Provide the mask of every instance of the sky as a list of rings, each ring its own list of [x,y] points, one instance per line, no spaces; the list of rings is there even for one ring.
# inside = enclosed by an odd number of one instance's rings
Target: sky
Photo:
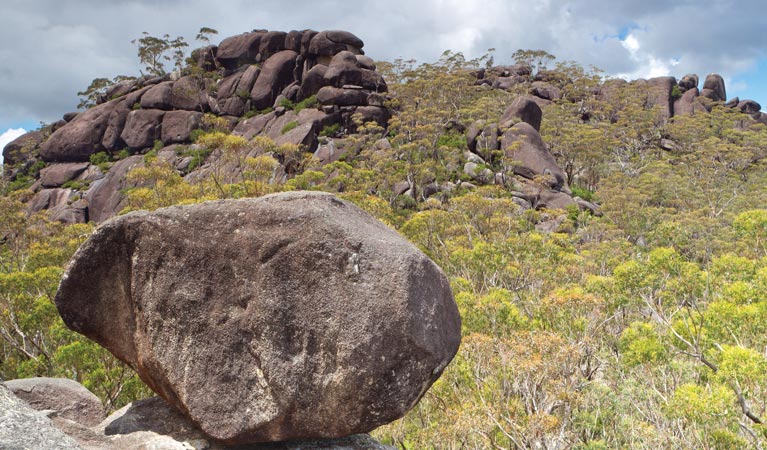
[[[630,79],[669,75],[679,78],[688,73],[697,73],[702,81],[708,73],[719,73],[725,78],[728,97],[750,98],[767,106],[767,17],[764,0],[628,0],[535,0],[356,0],[215,0],[2,0],[0,7],[0,149],[22,130],[36,129],[41,122],[53,122],[78,105],[77,92],[85,89],[94,78],[138,74],[140,67],[133,41],[144,31],[154,35],[184,36],[190,45],[201,26],[220,31],[213,41],[251,30],[336,29],[352,31],[365,42],[365,52],[375,60],[415,59],[421,62],[435,62],[444,50],[461,51],[469,58],[480,56],[493,47],[496,64],[511,63],[511,55],[518,49],[544,49],[561,60],[596,66],[611,75]]]

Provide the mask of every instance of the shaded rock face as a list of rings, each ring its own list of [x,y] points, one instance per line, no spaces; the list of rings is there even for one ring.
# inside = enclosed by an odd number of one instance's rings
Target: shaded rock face
[[[15,395],[37,410],[55,410],[58,416],[71,420],[86,426],[95,426],[105,419],[104,408],[99,398],[74,380],[60,378],[30,378],[7,381],[5,384]]]
[[[711,74],[706,77],[703,87],[701,91],[701,96],[708,98],[714,101],[726,101],[726,93],[724,80],[719,74]]]
[[[505,111],[500,121],[500,125],[507,128],[512,126],[516,120],[525,122],[532,126],[539,133],[542,119],[542,111],[538,104],[532,98],[522,96],[515,99]]]
[[[367,431],[404,415],[439,376],[455,354],[460,341],[460,319],[446,277],[437,266],[407,241],[354,205],[325,193],[292,192],[245,200],[213,202],[122,216],[103,225],[79,250],[60,284],[55,303],[69,327],[95,340],[136,369],[144,381],[213,438],[230,443],[337,437]]]
[[[144,157],[141,155],[134,155],[115,163],[106,176],[92,183],[85,197],[88,203],[88,209],[89,219],[93,221],[100,222],[112,217],[122,210],[124,197],[123,190],[132,186],[126,178],[127,173],[133,168],[140,167],[144,164]]]
[[[57,130],[41,145],[40,154],[44,161],[79,162],[88,160],[90,155],[103,150],[102,139],[107,128],[110,114],[121,105],[122,101],[112,101],[92,108],[80,114],[73,120]]]

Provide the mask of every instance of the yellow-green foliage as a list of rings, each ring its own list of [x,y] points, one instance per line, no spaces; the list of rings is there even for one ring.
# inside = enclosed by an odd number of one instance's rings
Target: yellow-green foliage
[[[343,159],[325,165],[296,145],[279,146],[265,137],[248,140],[225,133],[228,125],[210,115],[186,156],[195,156],[198,172],[186,178],[160,159],[149,157],[146,165],[128,176],[138,187],[128,191],[128,209],[149,209],[210,199],[258,196],[283,190],[308,189],[338,193],[395,229],[433,258],[448,275],[463,319],[463,343],[453,363],[406,417],[374,432],[377,438],[403,449],[614,448],[765,448],[767,432],[761,422],[767,420],[767,233],[767,128],[732,109],[713,103],[712,112],[666,119],[658,107],[648,108],[647,90],[636,84],[604,86],[607,96],[591,96],[602,75],[570,63],[557,63],[552,81],[565,97],[544,107],[542,134],[566,175],[568,184],[601,205],[602,218],[574,210],[562,217],[561,234],[537,232],[535,224],[557,213],[523,209],[511,195],[523,187],[507,172],[508,184],[459,188],[467,147],[452,123],[467,125],[478,119],[496,123],[515,96],[529,93],[529,83],[506,91],[477,86],[471,71],[486,66],[489,56],[468,62],[461,54],[446,52],[438,63],[418,65],[404,61],[378,64],[390,87],[393,117],[386,131],[375,123],[355,123],[358,133],[343,136]],[[140,384],[104,352],[65,331],[49,301],[64,262],[90,229],[50,224],[39,216],[26,217],[18,200],[32,195],[21,191],[0,199],[0,237],[9,236],[0,247],[0,326],[11,336],[2,341],[2,377],[54,374],[79,378],[114,405],[144,394]],[[510,164],[503,151],[486,154],[488,167],[500,172]],[[395,185],[404,181],[416,188],[396,196]],[[40,348],[27,338],[22,346],[16,325],[26,337],[40,337]],[[424,199],[424,189],[438,185],[443,189]]]

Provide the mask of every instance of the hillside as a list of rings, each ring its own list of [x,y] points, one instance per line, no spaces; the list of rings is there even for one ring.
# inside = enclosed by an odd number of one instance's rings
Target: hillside
[[[409,415],[373,433],[381,442],[403,448],[762,448],[767,442],[767,332],[767,209],[767,117],[755,101],[728,98],[720,75],[619,81],[539,51],[517,51],[513,65],[496,65],[492,54],[473,61],[449,51],[431,65],[404,61],[376,62],[364,53],[362,39],[343,31],[250,32],[196,51],[180,73],[124,80],[106,88],[94,106],[17,139],[5,148],[0,216],[0,377],[62,376],[79,380],[114,410],[150,392],[134,373],[102,348],[65,328],[52,301],[67,260],[100,222],[125,212],[220,199],[252,197],[288,190],[317,190],[335,193],[374,215],[418,246],[447,273],[463,320],[461,350],[442,376]]]

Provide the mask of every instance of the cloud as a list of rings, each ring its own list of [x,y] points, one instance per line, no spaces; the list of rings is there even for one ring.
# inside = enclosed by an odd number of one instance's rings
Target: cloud
[[[217,29],[223,37],[258,28],[277,30],[304,29],[347,29],[366,41],[365,52],[376,59],[414,58],[423,62],[436,61],[444,50],[462,51],[469,58],[479,56],[494,47],[496,63],[507,63],[516,49],[543,49],[562,59],[602,68],[608,73],[636,77],[717,73],[734,80],[766,56],[767,40],[762,0],[678,0],[672,3],[662,0],[581,0],[568,2],[508,0],[391,0],[387,2],[352,2],[337,0],[294,0],[287,9],[283,0],[221,0],[214,2],[199,0],[119,0],[106,2],[93,0],[5,0],[0,26],[0,59],[6,63],[0,68],[0,129],[18,126],[24,121],[54,121],[78,103],[76,92],[84,89],[93,78],[137,73],[140,68],[132,41],[144,31],[157,35],[185,36],[190,42],[202,25]]]
[[[4,161],[1,153],[5,146],[12,141],[21,136],[27,132],[24,128],[17,128],[15,129],[9,129],[4,132],[0,135],[0,165]]]

